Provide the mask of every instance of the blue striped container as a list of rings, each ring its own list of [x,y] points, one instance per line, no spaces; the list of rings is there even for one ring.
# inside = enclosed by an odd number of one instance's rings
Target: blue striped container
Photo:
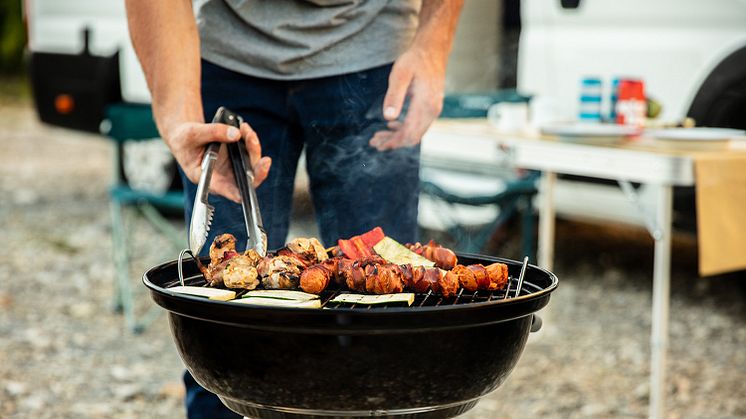
[[[584,77],[581,82],[579,110],[578,116],[581,122],[601,122],[602,118],[601,112],[602,104],[602,98],[603,94],[602,90],[603,86],[601,78],[596,77]]]

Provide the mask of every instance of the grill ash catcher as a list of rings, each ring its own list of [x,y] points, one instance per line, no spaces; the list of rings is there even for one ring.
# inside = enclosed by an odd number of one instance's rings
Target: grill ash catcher
[[[499,387],[517,364],[530,333],[540,330],[542,320],[534,313],[546,306],[559,281],[553,273],[529,264],[526,257],[523,262],[481,255],[458,254],[459,264],[488,264],[499,262],[508,265],[508,286],[498,291],[459,291],[453,298],[431,293],[418,293],[410,306],[349,305],[331,301],[344,290],[332,288],[320,293],[321,308],[260,306],[208,299],[168,290],[177,285],[205,286],[202,268],[207,259],[198,256],[206,240],[214,210],[207,201],[210,177],[220,145],[214,142],[206,148],[190,229],[190,249],[183,250],[177,260],[153,267],[144,274],[143,280],[156,304],[167,310],[172,335],[183,362],[197,382],[218,396],[228,408],[249,418],[358,418],[381,417],[396,419],[424,418],[431,419],[450,418],[468,411],[484,396]],[[266,241],[253,184],[253,174],[244,141],[227,145],[241,198],[248,236],[247,247],[266,255]],[[239,127],[241,117],[221,107],[213,121]],[[235,298],[240,298],[247,290],[238,290]]]

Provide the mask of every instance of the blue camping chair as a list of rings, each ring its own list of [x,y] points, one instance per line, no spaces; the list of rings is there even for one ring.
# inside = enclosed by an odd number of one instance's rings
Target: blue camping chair
[[[173,256],[184,246],[186,235],[170,223],[163,213],[183,213],[184,203],[183,192],[174,190],[152,189],[134,186],[124,178],[122,168],[124,160],[123,149],[132,142],[160,141],[158,132],[153,120],[150,105],[116,104],[109,107],[101,129],[102,133],[115,142],[113,182],[109,192],[112,223],[113,258],[115,270],[115,293],[113,305],[115,310],[123,313],[126,327],[134,333],[141,333],[160,311],[153,307],[138,318],[135,306],[137,291],[132,285],[133,279],[138,286],[143,272],[131,272],[130,265],[131,244],[130,229],[135,216],[146,220],[173,244]]]

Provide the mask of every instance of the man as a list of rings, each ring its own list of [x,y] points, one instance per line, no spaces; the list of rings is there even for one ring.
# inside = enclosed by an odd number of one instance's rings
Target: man
[[[270,249],[282,246],[286,239],[297,160],[305,147],[312,198],[322,239],[326,245],[380,225],[387,234],[400,241],[414,241],[416,234],[419,157],[419,140],[441,110],[446,66],[462,0],[332,0],[197,0],[193,6],[185,0],[126,0],[131,37],[151,90],[153,111],[159,132],[179,163],[185,188],[188,220],[200,171],[201,158],[206,144],[213,141],[228,143],[244,138],[255,170],[257,191]],[[208,244],[216,234],[229,231],[246,242],[238,194],[224,147],[210,184],[216,211]],[[247,122],[239,130],[218,124],[206,124],[220,105],[241,114]],[[187,376],[189,417],[202,396],[195,396]]]

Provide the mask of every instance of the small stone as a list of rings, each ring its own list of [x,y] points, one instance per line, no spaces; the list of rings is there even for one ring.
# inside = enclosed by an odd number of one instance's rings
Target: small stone
[[[84,318],[88,318],[92,316],[96,307],[92,304],[87,302],[78,303],[74,304],[70,307],[70,315],[74,317],[79,319]]]
[[[137,395],[142,393],[142,385],[134,383],[132,384],[128,384],[118,385],[113,388],[114,395],[118,400],[125,401],[130,400],[136,397]]]
[[[115,379],[119,381],[125,381],[130,379],[131,375],[130,370],[123,366],[119,365],[111,366],[110,372],[111,376]]]
[[[16,397],[25,393],[27,389],[27,385],[24,383],[16,381],[7,381],[5,387],[6,392],[11,396]]]
[[[607,409],[604,405],[598,404],[586,404],[581,409],[581,414],[585,416],[593,417],[597,417],[607,413]]]

